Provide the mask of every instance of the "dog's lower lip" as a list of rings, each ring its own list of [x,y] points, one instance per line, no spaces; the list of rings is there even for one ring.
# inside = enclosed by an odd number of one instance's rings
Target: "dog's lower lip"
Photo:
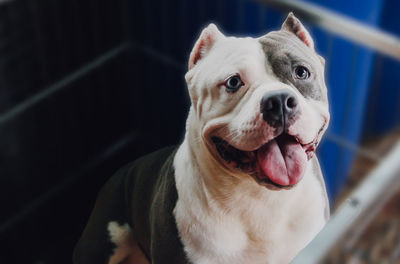
[[[267,185],[270,185],[275,187],[279,189],[290,189],[296,185],[285,185],[287,186],[280,185],[272,181],[268,178],[262,179],[257,178],[259,177],[255,177],[259,183]]]

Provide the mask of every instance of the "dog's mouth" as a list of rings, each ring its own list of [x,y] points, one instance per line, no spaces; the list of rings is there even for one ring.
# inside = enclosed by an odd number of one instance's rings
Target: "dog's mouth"
[[[302,178],[306,170],[307,162],[314,154],[317,143],[315,140],[307,144],[301,144],[297,137],[283,133],[264,144],[259,149],[252,151],[243,151],[236,148],[231,145],[226,141],[219,137],[214,136],[212,139],[220,156],[229,166],[242,171],[253,176],[261,185],[271,185],[280,188],[289,188],[297,184]]]

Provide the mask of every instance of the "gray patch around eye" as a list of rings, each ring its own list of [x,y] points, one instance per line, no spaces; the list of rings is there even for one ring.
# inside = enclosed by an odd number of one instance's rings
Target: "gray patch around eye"
[[[300,93],[305,97],[320,101],[325,100],[324,91],[326,89],[323,80],[322,74],[313,69],[309,69],[311,74],[310,78],[305,80],[299,80],[294,78],[294,67],[297,65],[301,65],[303,61],[305,65],[312,65],[306,67],[309,68],[315,64],[315,68],[322,67],[323,66],[316,64],[320,62],[311,58],[316,55],[302,45],[298,45],[298,40],[289,38],[285,35],[279,35],[279,32],[275,32],[272,36],[267,35],[260,39],[267,61],[266,67],[271,67],[274,74],[278,77],[281,82],[292,86],[299,90]]]
[[[307,82],[306,84],[306,81],[297,81],[303,83],[295,85],[299,90],[305,97],[311,98],[315,100],[321,101],[322,99],[322,92],[319,85],[315,82]]]

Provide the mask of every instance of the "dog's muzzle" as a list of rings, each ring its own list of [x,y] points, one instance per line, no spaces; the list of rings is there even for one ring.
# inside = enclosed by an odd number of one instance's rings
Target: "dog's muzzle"
[[[236,148],[223,139],[218,137],[211,137],[219,154],[229,165],[239,169],[255,177],[258,182],[274,185],[276,187],[290,187],[296,185],[302,178],[305,172],[307,165],[307,161],[312,157],[316,147],[318,135],[313,141],[303,145],[296,136],[288,133],[288,128],[297,120],[300,115],[300,109],[298,100],[296,96],[293,92],[286,90],[279,90],[265,94],[262,98],[260,104],[260,110],[263,115],[264,121],[268,123],[271,127],[275,128],[275,137],[271,139],[254,151],[243,151]]]

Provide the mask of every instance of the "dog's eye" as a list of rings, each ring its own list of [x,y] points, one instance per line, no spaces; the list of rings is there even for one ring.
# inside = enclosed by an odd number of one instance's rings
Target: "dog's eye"
[[[306,67],[302,66],[297,66],[294,71],[295,75],[295,78],[300,80],[304,80],[309,78],[310,77],[310,73],[308,69]]]
[[[240,77],[241,76],[235,75],[227,79],[225,83],[227,93],[228,92],[236,92],[240,87],[244,85]]]

